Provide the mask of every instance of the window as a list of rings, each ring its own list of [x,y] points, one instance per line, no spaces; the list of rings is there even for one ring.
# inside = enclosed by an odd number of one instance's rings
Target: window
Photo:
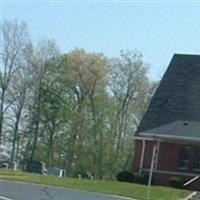
[[[180,152],[179,167],[183,169],[188,169],[189,163],[189,159],[190,147],[182,147]]]
[[[196,152],[195,160],[194,165],[194,169],[196,169],[200,170],[200,148],[198,148]]]

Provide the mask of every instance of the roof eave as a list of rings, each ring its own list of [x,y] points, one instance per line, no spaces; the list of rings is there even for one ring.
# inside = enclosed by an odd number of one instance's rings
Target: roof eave
[[[198,143],[196,142],[200,143],[200,137],[192,137],[178,136],[163,134],[158,134],[146,132],[141,132],[138,134],[142,137],[157,139],[166,140],[180,141],[181,143],[181,141],[186,142],[193,142]]]

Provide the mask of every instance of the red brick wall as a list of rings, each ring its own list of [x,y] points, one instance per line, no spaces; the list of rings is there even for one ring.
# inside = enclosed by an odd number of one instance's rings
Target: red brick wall
[[[195,159],[196,150],[197,146],[193,145],[182,144],[174,143],[168,143],[164,142],[166,143],[161,143],[160,147],[159,164],[159,168],[160,170],[175,171],[186,172],[190,173],[194,173],[195,172],[193,168]],[[179,166],[180,152],[182,147],[185,147],[183,146],[188,146],[190,147],[190,151],[189,166],[187,170],[183,169],[180,169]]]
[[[141,155],[142,149],[142,142],[143,141],[139,140],[137,141],[136,141],[134,157],[133,162],[133,171],[138,171],[140,166]],[[153,142],[151,141],[150,141],[146,142],[146,144],[144,158],[143,168],[150,168],[151,160],[152,156]]]
[[[154,143],[153,141],[147,141],[146,143],[145,152],[144,159],[144,163],[143,168],[150,168],[151,164],[152,154]]]
[[[133,171],[138,171],[139,169],[140,164],[140,160],[142,148],[142,142],[143,141],[139,140],[137,142],[136,140],[135,147],[134,155],[133,164]]]
[[[195,173],[197,172],[193,169],[195,157],[195,152],[198,146],[194,145],[181,144],[177,143],[162,142],[161,141],[160,146],[158,161],[158,166],[157,170],[165,171],[169,172],[171,171],[176,172],[191,173]],[[187,170],[181,169],[179,167],[179,163],[180,151],[183,146],[190,146],[190,153],[189,166]],[[150,167],[151,159],[152,157],[153,141],[146,141],[146,145],[145,152],[143,168],[149,169]],[[138,141],[136,142],[135,151],[133,165],[133,171],[138,171],[140,164],[140,160],[142,148],[142,141]],[[174,175],[159,174],[154,174],[154,180],[156,184],[167,185],[168,185],[170,176],[176,176]],[[200,190],[200,181],[198,178],[198,181],[194,182],[188,189],[199,190]],[[193,178],[188,176],[187,176],[188,179]]]
[[[175,171],[186,172],[191,173],[195,173],[194,169],[193,168],[195,157],[196,148],[199,146],[195,145],[191,145],[175,143],[162,142],[161,141],[160,146],[158,161],[158,170]],[[189,146],[190,148],[190,155],[189,166],[187,170],[181,169],[179,167],[179,160],[181,148],[184,146]],[[147,141],[145,151],[143,168],[145,168],[149,169],[150,167],[151,159],[152,157],[153,141]],[[135,151],[133,164],[133,168],[136,172],[139,168],[141,155],[142,147],[142,141],[137,141],[135,147]]]

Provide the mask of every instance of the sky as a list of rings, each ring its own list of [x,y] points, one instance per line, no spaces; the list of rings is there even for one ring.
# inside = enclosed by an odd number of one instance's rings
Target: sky
[[[45,39],[55,39],[64,54],[77,47],[82,48],[89,52],[103,52],[106,56],[111,57],[119,56],[119,51],[128,49],[131,50],[136,50],[142,53],[144,62],[150,64],[150,77],[154,80],[159,80],[162,76],[168,65],[174,53],[200,54],[200,1],[161,1],[148,1],[144,0],[138,1],[131,1],[97,0],[89,1],[79,0],[69,1],[65,0],[59,1],[44,1],[31,0],[27,1],[7,0],[1,0],[1,20],[12,20],[16,19],[25,21],[28,24],[32,39],[35,42]]]

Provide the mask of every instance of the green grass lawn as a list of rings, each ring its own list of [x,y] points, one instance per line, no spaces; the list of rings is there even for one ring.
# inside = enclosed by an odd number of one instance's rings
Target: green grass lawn
[[[133,198],[141,200],[145,200],[147,192],[147,186],[136,184],[123,183],[115,181],[101,181],[81,180],[69,178],[62,178],[50,176],[45,176],[26,173],[21,172],[5,171],[0,170],[0,177],[1,179],[17,181],[23,182],[27,182],[54,186],[74,189],[93,192],[94,192],[117,195]],[[176,200],[181,199],[185,197],[191,193],[185,190],[181,190],[165,187],[156,186],[152,186],[151,193],[151,200]]]

